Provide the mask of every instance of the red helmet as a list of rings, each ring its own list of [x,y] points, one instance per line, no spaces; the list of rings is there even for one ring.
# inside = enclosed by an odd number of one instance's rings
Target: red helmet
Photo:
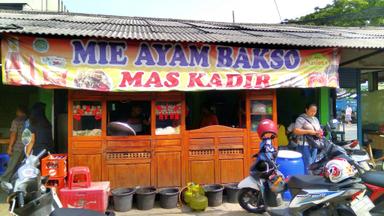
[[[265,133],[274,133],[272,134],[277,135],[278,131],[277,126],[272,120],[268,119],[265,119],[261,120],[258,126],[257,131],[258,134],[261,139],[263,137]]]

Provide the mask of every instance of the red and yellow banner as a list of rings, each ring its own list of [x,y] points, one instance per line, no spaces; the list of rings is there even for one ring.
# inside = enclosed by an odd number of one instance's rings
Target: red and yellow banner
[[[177,90],[181,91],[239,89],[260,89],[290,87],[301,88],[324,87],[338,87],[338,80],[339,50],[330,48],[301,50],[297,49],[280,49],[237,47],[206,44],[198,44],[155,42],[122,41],[98,39],[61,39],[27,36],[8,35],[2,39],[2,78],[4,84],[17,85],[52,86],[67,88],[103,91],[162,91]]]

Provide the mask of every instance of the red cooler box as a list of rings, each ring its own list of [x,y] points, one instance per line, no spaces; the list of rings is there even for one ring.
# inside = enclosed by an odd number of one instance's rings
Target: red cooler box
[[[68,179],[68,187],[62,188],[60,191],[59,196],[64,208],[81,208],[93,210],[98,211],[104,213],[108,206],[108,198],[110,187],[110,182],[91,182],[89,171],[88,167],[74,167],[70,169]],[[83,184],[75,183],[74,180],[78,175],[85,175],[85,181]]]

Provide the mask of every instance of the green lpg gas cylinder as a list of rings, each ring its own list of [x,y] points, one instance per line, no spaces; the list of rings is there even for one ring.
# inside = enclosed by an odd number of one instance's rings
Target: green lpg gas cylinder
[[[205,192],[204,193],[204,189],[201,185],[193,183],[188,183],[187,185],[187,189],[184,193],[184,200],[191,209],[196,210],[203,210],[207,207],[208,203],[208,200],[206,196],[204,196]]]
[[[189,204],[191,200],[194,195],[199,194],[204,195],[204,189],[200,185],[193,183],[188,183],[187,185],[187,189],[184,193],[184,199],[185,203]]]
[[[206,196],[199,194],[195,194],[190,201],[189,206],[192,209],[196,211],[202,211],[206,209],[208,205],[208,198]]]
[[[188,204],[189,204],[192,198],[193,194],[191,190],[186,190],[184,193],[184,202]]]

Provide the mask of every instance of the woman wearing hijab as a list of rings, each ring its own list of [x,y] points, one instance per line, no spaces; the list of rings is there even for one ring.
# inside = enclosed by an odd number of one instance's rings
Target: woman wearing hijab
[[[52,130],[52,126],[48,119],[46,118],[45,113],[45,104],[41,102],[37,102],[39,103],[34,104],[31,110],[29,118],[25,124],[25,128],[23,133],[26,137],[30,136],[27,151],[28,156],[31,152],[35,155],[39,154],[42,150],[46,149],[48,151],[53,152],[54,148],[53,145]]]

